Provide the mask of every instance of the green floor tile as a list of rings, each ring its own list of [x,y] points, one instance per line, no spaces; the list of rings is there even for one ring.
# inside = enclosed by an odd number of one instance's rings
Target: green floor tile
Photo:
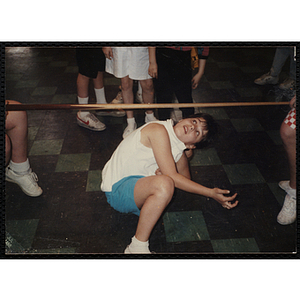
[[[101,170],[92,170],[88,172],[88,176],[86,190],[87,192],[94,191],[99,191],[101,190],[100,185],[101,187],[102,178],[102,174]]]
[[[192,160],[191,158],[190,165],[193,166],[201,166],[216,165],[220,165],[221,163],[216,151],[214,148],[209,148],[211,149],[201,149],[194,150],[194,154]]]
[[[198,108],[199,113],[200,112],[209,114],[215,118],[213,119],[220,120],[225,119],[229,119],[229,118],[226,112],[223,108]]]
[[[29,153],[29,155],[59,155],[62,148],[63,142],[65,140],[61,139],[57,139],[59,140],[38,140],[34,141]]]
[[[166,237],[167,242],[176,242],[195,241],[210,240],[209,235],[207,230],[205,221],[203,215],[201,211],[184,211],[180,212],[169,212],[165,214],[163,218]]]
[[[38,131],[39,127],[35,126],[31,126],[29,127],[28,128],[28,140],[34,140]]]
[[[264,183],[265,181],[263,177],[258,169],[255,164],[237,164],[233,165],[223,165],[224,168],[226,172],[227,176],[230,181],[232,185],[243,184],[249,184]]]
[[[242,238],[240,239],[229,239],[215,240],[211,240],[212,245],[215,253],[248,253],[259,252],[259,249],[256,242],[254,238]]]
[[[79,154],[64,154],[59,156],[58,163],[57,163],[55,172],[69,172],[84,171],[88,171],[89,169],[91,154],[89,153],[83,153]]]
[[[15,86],[15,88],[35,88],[37,85],[39,81],[40,80],[20,80],[20,82],[19,80]]]
[[[61,248],[43,249],[39,249],[30,251],[30,253],[50,254],[67,254],[76,253],[76,248],[71,247],[69,248]]]
[[[253,118],[246,118],[242,119],[231,119],[231,121],[233,125],[238,132],[248,132],[259,131],[263,131],[264,129],[261,125],[257,119]]]
[[[267,131],[268,134],[273,141],[275,145],[282,145],[282,141],[279,130],[274,130],[270,131]]]
[[[77,104],[77,96],[74,92],[74,94],[62,94],[54,95],[51,102],[53,104]]]
[[[16,242],[22,246],[23,248],[28,249],[30,248],[33,241],[38,224],[39,220],[37,219],[33,219],[29,220],[20,220],[6,221],[6,231],[14,238]]]
[[[23,247],[7,232],[6,231],[5,241],[5,245],[6,253],[20,253],[25,251],[24,247]]]
[[[213,90],[214,89],[234,89],[234,87],[231,83],[230,81],[210,81],[209,83]]]
[[[32,93],[32,96],[47,96],[54,95],[57,89],[57,87],[37,87],[37,89],[36,87]]]
[[[241,97],[258,97],[263,96],[263,95],[260,89],[255,87],[253,88],[236,88],[236,90]]]

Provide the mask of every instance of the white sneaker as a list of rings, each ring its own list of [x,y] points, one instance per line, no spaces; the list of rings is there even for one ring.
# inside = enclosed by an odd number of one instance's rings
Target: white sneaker
[[[135,122],[133,126],[132,124],[127,126],[124,131],[123,134],[123,139],[125,138],[135,130],[136,130],[137,126],[137,125]]]
[[[288,193],[289,190],[293,190],[292,189],[290,186],[290,181],[280,181],[278,185],[279,185],[280,188],[284,190],[284,191]]]
[[[139,91],[137,91],[136,96],[136,101],[140,103],[143,103],[142,93],[139,93]]]
[[[143,249],[143,250],[135,252],[132,252],[130,248],[130,245],[128,245],[124,251],[124,254],[153,254],[153,252],[151,252],[148,250]]]
[[[110,102],[113,104],[120,104],[124,103],[122,96],[122,91],[120,90],[115,98],[116,99],[114,99]]]
[[[36,197],[40,196],[43,192],[41,188],[38,186],[37,181],[38,183],[38,178],[36,174],[30,169],[29,173],[24,175],[20,175],[16,173],[11,169],[8,166],[6,169],[6,181],[15,183],[19,185],[23,192],[27,195],[32,197]]]
[[[120,110],[99,110],[95,112],[96,115],[103,116],[120,117],[124,117],[126,113],[124,112],[126,111]]]
[[[105,124],[104,124],[98,120],[98,118],[93,114],[89,113],[85,116],[80,116],[80,114],[78,111],[77,116],[77,123],[78,125],[91,130],[96,131],[102,131],[106,129],[106,128]]]
[[[283,206],[280,212],[277,217],[277,222],[282,225],[286,225],[291,224],[296,220],[296,199],[292,197],[288,194],[286,194]]]

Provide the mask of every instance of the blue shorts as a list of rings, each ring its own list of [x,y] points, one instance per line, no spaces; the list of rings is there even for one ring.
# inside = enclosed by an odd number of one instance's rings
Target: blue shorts
[[[139,179],[145,176],[130,176],[122,179],[116,183],[112,187],[112,192],[105,192],[107,198],[107,202],[116,210],[122,213],[132,213],[138,216],[140,215],[140,209],[136,205],[134,199],[134,190],[136,183]]]

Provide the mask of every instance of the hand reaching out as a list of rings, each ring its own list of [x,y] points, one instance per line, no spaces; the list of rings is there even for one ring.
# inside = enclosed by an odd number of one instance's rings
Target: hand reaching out
[[[227,190],[223,190],[218,188],[214,188],[213,191],[213,193],[211,197],[221,204],[224,208],[231,209],[237,206],[238,202],[238,201],[233,202],[235,203],[230,203],[236,198],[237,194],[236,192],[233,196],[224,196],[224,194],[228,194],[231,192]]]

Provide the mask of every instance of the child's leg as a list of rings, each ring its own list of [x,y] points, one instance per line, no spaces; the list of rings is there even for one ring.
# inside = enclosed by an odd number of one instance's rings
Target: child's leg
[[[136,239],[142,242],[147,242],[153,229],[153,228],[162,214],[164,210],[171,200],[174,192],[174,181],[169,177],[164,175],[155,176],[145,177],[138,180],[135,186],[134,193],[134,197],[137,207],[141,209],[140,214],[139,220],[136,231],[135,235]]]
[[[296,130],[291,128],[290,126],[284,123],[283,122],[280,129],[280,133],[283,143],[285,149],[287,154],[289,164],[290,176],[290,186],[292,189],[296,189]]]
[[[10,139],[11,147],[11,160],[16,163],[24,163],[27,159],[27,141],[28,136],[27,123],[27,115],[26,111],[10,111],[7,116],[6,121],[6,133]],[[8,101],[11,103],[18,103],[20,102],[14,101]]]
[[[89,82],[90,78],[86,76],[79,73],[77,79],[77,93],[78,97],[83,98],[89,97],[88,96],[88,90]]]
[[[121,78],[121,86],[123,99],[125,104],[131,104],[134,102],[133,87],[133,80],[128,77],[130,76],[125,76],[127,77]],[[131,110],[126,110],[127,118],[133,118],[133,111]]]
[[[153,80],[151,79],[145,79],[147,80],[143,80],[139,81],[142,88],[142,96],[144,103],[153,103],[154,99],[154,91]],[[153,111],[151,110],[147,110],[146,113],[149,114],[153,114]]]

